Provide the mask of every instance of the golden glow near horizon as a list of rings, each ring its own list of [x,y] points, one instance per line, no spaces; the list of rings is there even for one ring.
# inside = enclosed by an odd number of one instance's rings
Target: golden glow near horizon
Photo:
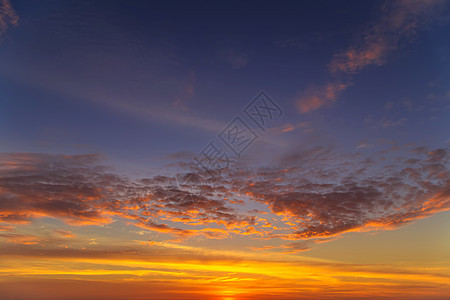
[[[219,250],[212,240],[200,247],[168,242],[144,242],[140,240],[128,244],[119,240],[112,240],[99,247],[90,238],[83,242],[80,237],[79,245],[86,243],[85,247],[52,246],[44,243],[10,242],[3,244],[5,249],[16,249],[2,256],[0,286],[9,295],[16,283],[32,281],[42,283],[43,292],[52,281],[56,291],[62,283],[60,292],[69,297],[88,297],[96,285],[98,292],[113,299],[126,297],[130,299],[144,297],[163,299],[184,295],[204,299],[242,299],[266,297],[277,297],[281,299],[351,297],[381,297],[389,294],[407,298],[412,297],[440,295],[449,290],[450,263],[438,252],[448,253],[450,244],[448,240],[441,244],[432,236],[440,234],[427,232],[428,228],[448,226],[450,212],[445,212],[397,230],[373,233],[353,233],[331,242],[323,248],[318,247],[304,253],[290,254],[275,251],[269,247],[264,250]],[[331,259],[336,251],[344,255],[347,248],[351,254],[342,261]],[[373,263],[360,263],[362,256],[375,255],[380,252],[379,258],[373,257]],[[395,258],[383,264],[385,254],[382,249],[387,247]],[[150,290],[160,284],[167,287],[159,290],[154,296]],[[122,289],[108,292],[109,284],[117,284]],[[421,255],[428,264],[418,263],[415,254]],[[84,282],[83,288],[66,290],[65,286],[77,286]],[[403,237],[402,242],[394,243],[397,237]],[[352,253],[354,246],[360,254]],[[428,243],[427,247],[421,247],[421,243]],[[18,292],[27,296],[26,290]],[[50,294],[47,299],[57,299]],[[415,241],[416,247],[409,245]],[[63,235],[70,236],[65,230]],[[318,250],[319,256],[314,255]]]

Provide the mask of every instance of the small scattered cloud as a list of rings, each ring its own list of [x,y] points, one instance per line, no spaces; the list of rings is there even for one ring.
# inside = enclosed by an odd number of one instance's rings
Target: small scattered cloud
[[[176,98],[173,103],[173,105],[176,109],[181,110],[187,112],[190,110],[187,102],[195,93],[195,72],[193,71],[189,71],[186,81],[185,85]]]
[[[289,38],[291,39],[280,40],[276,42],[276,46],[277,45],[282,48],[289,48],[304,49],[308,47],[307,42],[306,44],[305,39],[297,38]]]
[[[390,111],[394,108],[394,104],[395,105],[393,101],[389,101],[385,103],[384,108],[386,111]]]
[[[239,50],[234,47],[226,47],[219,52],[219,56],[230,65],[232,69],[237,70],[242,68],[246,66],[250,60],[252,56],[248,53],[241,50]]]
[[[58,229],[54,231],[56,234],[62,237],[67,238],[72,238],[76,237],[76,235],[70,231]]]
[[[297,108],[300,113],[307,113],[318,109],[324,106],[328,106],[336,101],[339,94],[346,89],[352,84],[348,83],[343,83],[338,81],[336,82],[330,82],[323,86],[317,87],[311,87],[306,90],[297,101]]]
[[[40,238],[32,235],[26,235],[13,233],[9,233],[7,234],[0,234],[0,238],[1,238],[5,239],[7,243],[21,244],[26,245],[34,245],[38,244],[41,240]]]
[[[109,217],[100,210],[95,208],[95,204],[105,197],[98,181],[102,179],[95,177],[99,170],[90,167],[93,162],[99,155],[81,155],[77,156],[63,155],[43,155],[20,153],[4,154],[0,156],[0,222],[19,223],[28,222],[37,217],[47,216],[60,218],[73,225],[100,224],[109,222]],[[112,174],[103,180],[114,180]]]
[[[386,61],[389,54],[393,51],[400,47],[402,43],[411,42],[415,37],[420,29],[432,20],[435,15],[439,12],[439,8],[446,2],[439,0],[416,0],[412,1],[400,0],[387,2],[382,8],[382,13],[380,18],[375,22],[369,25],[357,38],[355,43],[348,47],[345,51],[335,54],[329,65],[329,71],[336,79],[312,91],[309,89],[300,97],[296,99],[297,106],[300,113],[307,113],[328,105],[336,101],[337,97],[351,85],[352,81],[352,76],[373,65],[378,66],[383,65]]]
[[[438,11],[445,1],[437,0],[418,0],[410,1],[402,0],[398,1],[387,2],[382,8],[382,14],[378,21],[370,25],[361,35],[356,43],[343,52],[336,54],[333,60],[330,64],[330,70],[334,73],[341,72],[353,74],[359,72],[368,66],[373,65],[381,65],[386,62],[388,54],[397,49],[402,42],[411,42],[415,37],[418,30],[429,22]]]
[[[403,118],[396,120],[384,119],[380,120],[378,124],[380,127],[387,128],[397,127],[402,126],[406,124],[407,118]]]
[[[277,134],[281,134],[293,131],[297,129],[301,128],[305,130],[309,130],[307,129],[310,128],[311,124],[310,122],[300,122],[293,124],[294,123],[289,123],[282,126],[277,127],[269,128],[268,132],[270,133]]]
[[[10,26],[16,26],[18,25],[18,21],[19,19],[11,5],[10,1],[8,0],[1,0],[0,3],[0,38],[7,31]]]
[[[402,98],[401,103],[408,111],[412,111],[414,106],[413,102],[410,99],[406,98]]]
[[[351,231],[389,230],[410,222],[450,208],[450,193],[449,148],[429,149],[425,147],[411,148],[407,157],[394,158],[390,161],[383,155],[396,153],[398,147],[392,147],[382,153],[366,157],[361,153],[341,154],[332,146],[317,146],[296,150],[265,166],[243,166],[233,163],[213,180],[199,180],[176,185],[176,176],[159,175],[147,178],[133,179],[109,172],[107,168],[98,165],[98,155],[4,154],[0,156],[0,220],[7,238],[20,238],[9,235],[10,225],[20,222],[30,222],[35,218],[48,217],[60,219],[70,225],[106,224],[119,220],[143,229],[184,239],[198,237],[210,239],[222,239],[240,235],[256,239],[308,240],[335,237]],[[207,178],[207,173],[193,163],[180,161],[178,165],[187,169],[198,178]],[[250,202],[264,207],[265,214],[260,210],[249,211],[238,208]],[[305,251],[310,244],[288,245],[287,251]],[[54,232],[61,238],[67,239],[74,236],[71,232],[59,230]],[[360,142],[360,147],[366,147],[368,143]],[[32,240],[21,240],[25,242],[36,242]]]

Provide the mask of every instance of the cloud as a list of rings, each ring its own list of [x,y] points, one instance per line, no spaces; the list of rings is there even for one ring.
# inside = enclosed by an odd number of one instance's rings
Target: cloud
[[[337,97],[351,85],[351,76],[356,74],[371,65],[379,66],[385,63],[389,54],[393,51],[400,47],[402,43],[411,42],[415,37],[418,31],[434,17],[445,2],[440,0],[416,0],[410,1],[404,0],[388,1],[382,8],[382,13],[379,19],[375,22],[371,24],[359,34],[355,42],[344,51],[335,54],[329,65],[329,70],[332,75],[340,80],[333,80],[322,86],[313,90],[309,89],[296,100],[298,109],[300,113],[307,113],[328,105],[336,101]]]
[[[231,65],[232,69],[237,70],[242,68],[246,66],[250,60],[251,58],[250,54],[232,47],[226,47],[219,52],[219,56],[229,64]]]
[[[304,40],[306,39],[296,38],[292,38],[290,39],[280,40],[275,43],[278,46],[282,48],[289,48],[304,49],[308,47],[308,43]]]
[[[386,62],[388,54],[398,48],[402,42],[409,42],[413,40],[419,28],[429,22],[444,2],[440,0],[431,1],[429,0],[400,0],[386,3],[382,8],[382,14],[378,21],[370,25],[360,36],[355,44],[350,46],[346,51],[336,54],[329,67],[332,72],[356,73],[371,65],[381,65]]]
[[[407,118],[402,118],[400,119],[395,121],[387,119],[383,119],[379,121],[378,125],[384,128],[397,127],[405,125]]]
[[[278,135],[293,131],[300,128],[304,129],[304,131],[308,131],[311,130],[311,123],[309,122],[300,122],[296,123],[288,123],[282,126],[274,127],[268,129],[268,132],[271,134]]]
[[[322,238],[318,239],[311,239],[294,242],[285,244],[280,247],[286,249],[281,253],[295,253],[307,251],[311,249],[313,249],[312,248],[314,244],[318,244],[330,241],[336,239],[334,238]]]
[[[73,238],[77,236],[70,231],[58,229],[54,231],[56,234],[62,237],[67,238]]]
[[[189,106],[189,102],[195,93],[196,84],[195,73],[189,69],[182,68],[177,60],[169,57],[173,55],[166,49],[160,49],[154,46],[142,47],[136,44],[139,39],[120,32],[120,42],[114,42],[114,46],[108,47],[108,41],[101,41],[84,45],[82,40],[76,41],[68,38],[68,47],[64,54],[54,59],[48,56],[45,51],[43,59],[26,63],[22,61],[6,60],[2,62],[1,75],[28,85],[49,91],[65,98],[78,99],[94,105],[99,105],[112,109],[117,113],[139,118],[146,122],[157,122],[172,126],[188,127],[216,133],[223,129],[228,123],[203,115],[197,111],[192,111]],[[63,34],[68,30],[79,30],[71,27],[77,25],[70,19],[59,19],[55,25],[65,29],[57,32],[59,40],[66,40],[70,34]],[[45,64],[46,58],[50,59],[54,64],[52,70]],[[80,30],[81,38],[88,33]],[[95,25],[98,19],[89,19]],[[123,57],[127,57],[126,64]]]
[[[322,148],[316,148],[286,157],[286,165],[294,166],[287,169],[266,170],[262,178],[245,188],[247,193],[257,200],[268,205],[273,213],[288,216],[296,223],[291,234],[284,236],[289,239],[304,239],[336,236],[349,231],[360,231],[395,228],[416,219],[425,217],[438,211],[450,209],[449,187],[450,189],[449,149],[438,149],[431,151],[417,161],[409,161],[414,164],[404,166],[392,164],[384,164],[381,159],[373,156],[371,161],[365,160],[350,162],[352,158],[339,156]],[[374,166],[381,167],[382,171],[372,172]],[[329,167],[329,161],[334,161],[333,168]]]
[[[356,149],[368,148],[372,146],[372,145],[365,142],[366,141],[361,141],[356,147]]]
[[[195,72],[191,70],[188,74],[185,85],[181,92],[180,93],[176,98],[173,103],[173,105],[176,109],[187,112],[189,111],[189,108],[187,104],[187,101],[194,95],[195,91]]]
[[[177,172],[172,176],[159,175],[147,178],[135,179],[112,173],[98,164],[99,155],[4,154],[0,156],[0,221],[6,225],[20,222],[31,222],[34,218],[47,217],[58,218],[71,225],[107,224],[117,220],[148,230],[182,238],[193,238],[222,239],[240,235],[263,240],[271,239],[300,240],[335,237],[351,231],[388,230],[450,208],[450,189],[449,148],[431,149],[409,145],[406,157],[395,157],[388,159],[383,155],[396,153],[394,148],[366,156],[361,153],[341,154],[333,146],[318,146],[301,149],[283,156],[274,164],[258,167],[232,162],[230,167],[213,179],[207,179],[207,173],[191,163],[181,161],[172,165],[176,169],[185,168],[199,180],[176,184]],[[246,205],[265,206],[264,210],[247,210]],[[68,238],[72,233],[60,231],[59,235]],[[285,251],[300,251],[299,247]]]
[[[0,3],[0,37],[6,32],[11,25],[13,26],[17,26],[18,25],[18,21],[19,19],[11,5],[9,0],[1,0]]]
[[[192,193],[197,189],[192,185],[201,185],[202,181],[190,182],[190,186],[178,186],[175,177],[157,176],[133,181],[123,176],[115,175],[97,164],[98,155],[57,155],[16,153],[0,155],[0,222],[11,223],[29,222],[38,217],[52,217],[61,219],[71,225],[93,225],[112,223],[114,217],[122,218],[137,226],[154,231],[173,234],[183,237],[202,235],[212,238],[222,238],[230,235],[223,228],[234,228],[235,232],[243,231],[254,222],[252,217],[240,215],[229,206],[227,201],[217,195],[225,193],[224,188],[205,186],[202,194]],[[197,228],[191,229],[169,226],[164,222],[184,225]]]
[[[105,176],[99,177],[101,170],[91,166],[92,162],[97,159],[97,155],[81,155],[77,156],[34,154],[20,154],[4,154],[0,156],[0,221],[13,223],[18,222],[29,222],[33,217],[52,216],[61,218],[72,224],[99,224],[107,222],[109,218],[99,210],[94,205],[106,196],[100,186],[108,180],[116,180],[113,176],[109,178]]]
[[[19,244],[28,245],[34,245],[38,244],[41,240],[40,238],[32,235],[19,234],[13,233],[8,233],[4,234],[0,233],[0,238],[6,239],[6,242],[9,243]]]
[[[393,109],[395,104],[393,103],[395,102],[389,101],[385,103],[384,108],[385,110],[389,111]]]
[[[305,91],[297,102],[297,109],[302,113],[307,113],[331,104],[335,102],[339,94],[346,89],[351,83],[331,82],[323,86],[317,87],[311,87]]]
[[[356,294],[361,295],[361,285],[364,284],[364,296],[369,299],[383,298],[386,294],[412,298],[418,295],[434,296],[444,298],[448,290],[448,275],[441,265],[424,267],[399,264],[366,264],[347,263],[274,253],[245,253],[226,250],[214,250],[177,244],[163,243],[143,243],[129,247],[115,245],[102,249],[45,248],[38,245],[8,244],[0,249],[4,277],[13,279],[0,281],[3,299],[61,299],[61,294],[73,299],[98,299],[98,295],[113,299],[148,298],[150,290],[154,299],[179,299],[181,294],[197,299],[222,298],[277,299],[351,299]],[[302,248],[302,241],[286,245],[285,249],[294,248]],[[365,283],[374,281],[378,284],[374,287]]]
[[[42,235],[37,235],[25,233],[17,232],[12,230],[7,233],[0,233],[0,240],[3,239],[7,244],[22,245],[39,245],[40,248],[46,245],[57,246],[67,246],[64,244],[68,239],[76,237],[70,231],[58,230]],[[5,246],[5,244],[2,245]]]

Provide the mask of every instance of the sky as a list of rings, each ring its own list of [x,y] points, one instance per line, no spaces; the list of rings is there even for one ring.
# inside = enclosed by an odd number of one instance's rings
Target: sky
[[[112,1],[0,0],[0,290],[4,299],[196,299],[213,300],[288,299],[448,299],[450,295],[450,38],[450,2],[441,0],[345,1]]]

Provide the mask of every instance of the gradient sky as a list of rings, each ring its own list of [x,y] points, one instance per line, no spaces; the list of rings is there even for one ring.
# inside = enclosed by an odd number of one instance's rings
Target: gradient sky
[[[450,2],[437,0],[353,1],[190,2],[186,1],[42,1],[0,0],[0,290],[2,299],[348,299],[448,299],[450,295],[450,134]],[[206,166],[206,151],[215,149],[222,159]],[[247,133],[226,145],[233,127]]]

